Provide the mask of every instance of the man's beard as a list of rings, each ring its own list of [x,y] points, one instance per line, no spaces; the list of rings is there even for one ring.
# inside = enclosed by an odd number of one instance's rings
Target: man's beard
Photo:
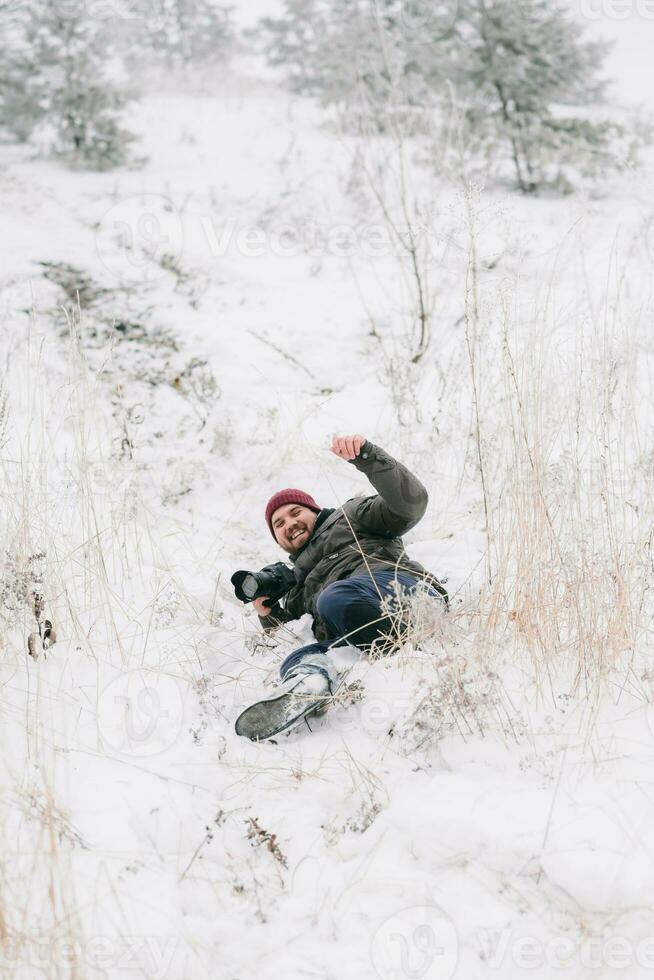
[[[293,528],[292,534],[296,535],[292,541],[287,536],[286,544],[291,552],[296,552],[305,544],[308,538],[309,532],[307,527],[303,525],[298,525]]]

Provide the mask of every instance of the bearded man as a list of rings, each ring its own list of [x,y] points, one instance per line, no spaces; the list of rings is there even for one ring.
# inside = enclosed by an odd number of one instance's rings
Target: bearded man
[[[447,593],[439,581],[405,552],[402,536],[418,524],[427,507],[428,493],[420,480],[392,456],[361,435],[334,437],[331,452],[350,463],[366,476],[377,493],[351,499],[338,508],[322,508],[309,493],[291,487],[278,492],[267,502],[265,520],[277,544],[289,555],[293,567],[292,584],[282,599],[272,601],[265,595],[252,600],[264,630],[270,631],[309,612],[316,642],[297,649],[284,660],[280,668],[281,684],[266,698],[247,708],[236,721],[237,734],[259,741],[289,729],[306,717],[327,708],[339,684],[339,675],[329,650],[348,643],[369,654],[382,640],[386,650],[402,641],[402,632],[393,613],[400,592],[412,594],[422,584],[431,596],[447,604]]]

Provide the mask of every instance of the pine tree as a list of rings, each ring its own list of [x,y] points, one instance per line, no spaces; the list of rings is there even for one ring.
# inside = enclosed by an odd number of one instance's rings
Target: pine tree
[[[425,120],[447,120],[454,104],[463,121],[463,146],[478,160],[503,157],[511,161],[518,188],[527,194],[550,182],[569,187],[571,174],[595,175],[620,164],[614,145],[625,136],[624,128],[597,114],[604,102],[607,86],[601,75],[608,44],[586,40],[579,25],[551,0],[300,0],[285,0],[284,17],[261,21],[261,33],[270,63],[285,68],[294,91],[317,96],[325,103],[367,112],[377,131],[385,129],[383,118],[400,110],[422,115]]]
[[[27,12],[25,8],[12,7],[0,10],[5,49],[0,66],[0,128],[20,142],[26,141],[45,114],[47,86],[42,78],[39,82],[32,74],[33,62],[26,38]]]
[[[578,113],[580,108],[602,106],[608,85],[600,75],[608,47],[605,43],[584,40],[580,26],[548,0],[463,0],[458,31],[466,56],[459,59],[454,80],[468,128],[481,143],[506,145],[510,153],[518,188],[525,193],[533,192],[545,183],[561,176],[565,164],[583,173],[591,173],[613,162],[612,143],[622,132],[622,128],[606,120],[593,120],[589,114]]]
[[[139,56],[144,53],[156,62],[161,62],[169,69],[182,68],[190,65],[201,66],[225,61],[234,41],[234,32],[229,9],[212,0],[132,0],[129,5],[130,18],[128,22],[130,47]]]
[[[55,155],[72,163],[98,169],[106,169],[125,162],[129,145],[134,137],[120,125],[120,114],[128,99],[111,78],[111,52],[100,23],[87,16],[82,5],[61,5],[55,0],[35,0],[14,22],[12,51],[0,75],[0,124],[17,139],[28,140],[38,125],[46,125],[52,133],[52,150]]]
[[[377,117],[388,104],[411,106],[424,103],[429,93],[423,71],[416,61],[412,47],[416,25],[405,16],[407,7],[405,0],[286,0],[284,17],[278,18],[263,18],[260,30],[269,63],[284,68],[294,91],[318,96],[324,104],[366,105]]]

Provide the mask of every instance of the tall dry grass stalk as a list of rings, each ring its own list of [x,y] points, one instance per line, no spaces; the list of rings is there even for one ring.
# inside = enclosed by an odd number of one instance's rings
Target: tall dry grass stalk
[[[548,273],[538,270],[530,280],[477,281],[475,252],[471,250],[466,289],[470,318],[464,335],[451,342],[467,349],[471,374],[450,417],[469,418],[467,434],[453,422],[443,447],[460,460],[462,489],[474,484],[478,504],[473,516],[487,544],[467,583],[454,590],[449,613],[429,621],[418,605],[411,611],[407,650],[432,651],[432,666],[424,667],[428,701],[437,689],[440,706],[450,696],[453,725],[463,732],[465,711],[475,713],[482,704],[507,702],[500,681],[502,668],[515,666],[546,703],[554,704],[561,689],[580,697],[585,705],[581,723],[588,735],[606,691],[617,698],[625,687],[644,702],[651,698],[652,574],[654,523],[654,451],[650,443],[651,420],[648,329],[651,306],[646,242],[638,229],[625,249],[614,247],[604,279],[589,280],[584,246],[574,237],[563,243]],[[488,700],[489,678],[497,678],[494,700]],[[435,514],[438,508],[439,486],[434,482]]]
[[[82,335],[85,328],[79,311],[62,314],[68,344],[44,336],[34,319],[26,344],[17,347],[12,356],[12,382],[8,400],[9,421],[0,476],[0,498],[3,506],[4,600],[0,605],[6,631],[17,645],[34,627],[34,587],[42,592],[43,615],[55,622],[60,637],[77,642],[84,654],[95,658],[97,646],[107,645],[122,666],[131,663],[135,649],[129,638],[143,633],[143,609],[133,607],[135,580],[156,594],[152,568],[171,572],[161,556],[159,516],[146,491],[152,478],[144,467],[116,452],[116,426],[104,377],[91,369],[84,353]],[[178,531],[171,516],[170,530]]]
[[[478,412],[487,441],[479,450],[485,464],[484,501],[491,499],[493,532],[488,542],[493,576],[480,587],[475,645],[491,663],[505,650],[516,660],[527,652],[540,684],[557,674],[571,677],[571,691],[584,693],[595,706],[608,682],[635,676],[634,665],[647,646],[652,607],[649,597],[652,578],[652,537],[654,526],[651,452],[646,453],[650,409],[643,397],[643,364],[638,352],[646,335],[645,305],[625,289],[624,269],[612,270],[601,301],[588,292],[557,306],[554,295],[555,278],[561,271],[555,267],[545,303],[527,327],[523,322],[524,308],[514,290],[503,287],[486,308],[483,330],[487,375]],[[573,261],[571,275],[579,272]]]
[[[14,344],[9,364],[9,376],[1,394],[0,541],[0,608],[6,677],[18,675],[0,713],[0,728],[13,751],[6,753],[2,765],[2,829],[0,833],[0,972],[3,977],[42,976],[72,980],[89,974],[75,952],[83,947],[83,928],[78,919],[73,870],[75,849],[85,846],[68,820],[59,795],[66,792],[66,769],[59,751],[64,743],[50,682],[27,655],[27,636],[36,629],[38,616],[54,621],[60,644],[47,652],[75,675],[76,658],[86,681],[91,712],[111,668],[140,667],[148,636],[143,611],[150,582],[149,564],[157,553],[157,542],[135,482],[116,462],[112,449],[112,420],[101,378],[90,370],[83,353],[79,313],[67,316],[67,349],[48,331],[40,331],[35,318],[23,342]],[[87,684],[94,671],[97,684]]]

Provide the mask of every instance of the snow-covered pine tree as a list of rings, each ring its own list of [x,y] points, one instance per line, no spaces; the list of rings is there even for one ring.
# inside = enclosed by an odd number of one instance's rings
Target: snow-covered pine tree
[[[390,109],[423,107],[428,103],[435,88],[434,83],[454,35],[452,9],[457,0],[435,3],[427,23],[421,15],[420,0],[334,0],[285,0],[283,17],[263,18],[257,32],[270,63],[284,69],[294,92],[318,96],[324,104],[336,104],[369,112],[383,130],[383,114]],[[441,44],[441,60],[430,59],[425,55],[428,36]]]
[[[438,119],[446,132],[453,109],[463,122],[462,140],[457,140],[457,159],[462,149],[478,163],[504,157],[514,170],[518,189],[527,194],[548,182],[568,187],[574,174],[594,175],[621,162],[613,147],[626,135],[623,127],[597,114],[605,98],[606,84],[601,75],[608,44],[586,40],[581,25],[550,0],[285,0],[283,17],[262,19],[259,32],[270,63],[285,69],[294,91],[320,97],[325,104],[338,104],[367,114],[377,132],[385,130],[384,119],[400,110],[422,115],[439,133]]]
[[[32,0],[28,8],[19,8],[13,22],[11,50],[0,73],[0,124],[17,139],[27,140],[41,123],[52,133],[51,146],[55,155],[72,163],[96,169],[108,169],[126,161],[130,144],[135,137],[120,124],[120,115],[128,97],[117,85],[112,75],[111,51],[102,24],[88,15],[83,4],[61,4],[54,0]]]
[[[519,189],[526,194],[551,181],[570,183],[564,173],[566,167],[586,175],[617,163],[612,146],[623,128],[605,119],[594,118],[589,108],[595,111],[604,101],[607,83],[600,75],[608,47],[605,43],[586,40],[578,23],[549,0],[461,0],[461,14],[457,29],[462,45],[453,80],[468,129],[486,148],[503,144],[509,152]]]
[[[132,52],[139,56],[143,54],[152,61],[163,63],[168,69],[183,68],[192,65],[201,66],[225,62],[235,38],[230,9],[213,0],[129,0],[128,42]]]
[[[4,44],[3,58],[0,62],[0,131],[21,142],[28,140],[35,127],[43,117],[45,110],[46,87],[42,80],[40,86],[34,77],[30,86],[33,63],[26,41],[27,8],[12,6],[0,7],[0,22],[2,29]]]

